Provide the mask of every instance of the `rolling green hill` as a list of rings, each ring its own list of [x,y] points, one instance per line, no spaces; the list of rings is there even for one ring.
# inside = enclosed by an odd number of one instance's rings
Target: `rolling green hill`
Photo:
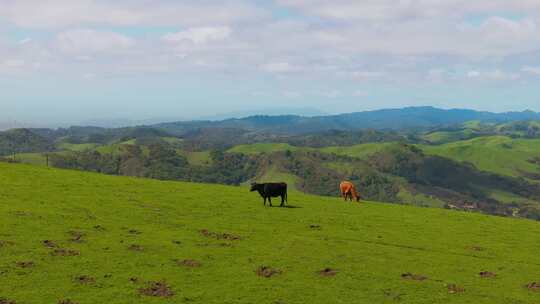
[[[507,303],[538,303],[540,294],[531,283],[539,281],[540,263],[539,222],[487,216],[479,214],[375,203],[350,204],[339,199],[309,196],[294,192],[289,194],[290,208],[265,208],[257,195],[239,187],[157,181],[0,163],[0,291],[1,303],[158,303]]]
[[[469,140],[456,142],[435,146],[422,146],[422,149],[428,153],[462,161],[470,162],[481,170],[515,177],[520,176],[528,177],[530,179],[540,179],[540,165],[535,163],[535,159],[540,157],[540,140],[536,139],[513,139],[509,137],[501,136],[492,136],[490,137],[481,137]],[[531,178],[537,176],[537,178]]]

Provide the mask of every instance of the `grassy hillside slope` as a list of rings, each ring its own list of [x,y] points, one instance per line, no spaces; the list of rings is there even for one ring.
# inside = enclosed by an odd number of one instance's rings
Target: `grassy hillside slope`
[[[503,136],[493,136],[489,137],[482,137],[464,141],[460,141],[436,146],[421,146],[426,153],[442,156],[459,161],[466,161],[472,163],[481,170],[514,177],[535,174],[540,174],[540,166],[532,161],[536,158],[540,158],[540,140],[536,139],[514,139]]]
[[[0,297],[22,303],[56,303],[67,299],[79,303],[417,303],[538,303],[540,293],[525,287],[529,282],[540,281],[540,241],[540,223],[443,210],[374,203],[350,204],[337,199],[289,193],[291,208],[264,208],[259,197],[245,188],[146,180],[0,163]],[[168,299],[139,294],[151,282],[165,281],[170,290],[161,289]],[[255,271],[263,265],[282,271],[269,278],[258,276]],[[317,274],[326,267],[336,270],[335,276]],[[479,277],[481,270],[497,274],[492,278]]]

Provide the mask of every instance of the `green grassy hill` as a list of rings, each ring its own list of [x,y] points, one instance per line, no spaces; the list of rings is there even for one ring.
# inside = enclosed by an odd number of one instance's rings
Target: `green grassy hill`
[[[501,136],[492,136],[490,137],[481,137],[469,140],[456,142],[435,146],[422,146],[422,149],[428,153],[454,159],[458,161],[466,161],[472,163],[481,170],[516,177],[521,176],[530,177],[533,175],[540,175],[540,166],[534,163],[534,158],[540,158],[540,140],[536,139],[513,139],[509,137]]]
[[[4,303],[112,303],[487,303],[539,303],[540,292],[527,288],[527,284],[540,281],[540,242],[540,222],[494,217],[478,214],[376,203],[350,204],[337,199],[309,196],[294,192],[289,195],[291,208],[264,208],[259,197],[245,188],[148,180],[51,169],[35,166],[0,163],[0,297]],[[480,277],[482,271],[492,272],[495,277]],[[261,276],[256,273],[263,266],[271,268],[260,272]]]

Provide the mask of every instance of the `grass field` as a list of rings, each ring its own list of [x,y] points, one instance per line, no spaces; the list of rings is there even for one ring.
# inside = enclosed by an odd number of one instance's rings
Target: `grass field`
[[[0,163],[0,297],[22,303],[56,303],[69,299],[76,303],[293,303],[540,303],[540,291],[528,290],[527,284],[540,281],[540,222],[494,217],[478,214],[377,203],[350,204],[337,199],[309,196],[294,192],[289,194],[290,208],[264,208],[260,198],[243,187],[237,187],[156,181],[59,170],[27,165]],[[483,271],[493,272],[495,276],[483,278],[478,274]],[[148,290],[150,282],[167,282]],[[259,273],[270,277],[259,276],[256,272],[262,266],[271,267]],[[157,294],[169,297],[154,297],[146,294]],[[325,268],[332,269],[319,274]]]
[[[78,144],[74,144],[65,142],[57,144],[57,147],[62,150],[74,151],[78,152],[90,150],[94,150],[100,146],[99,144],[92,143]]]
[[[338,155],[342,155],[360,158],[365,158],[386,148],[396,143],[367,143],[365,144],[361,144],[352,146],[348,146],[328,147],[319,149],[321,152],[330,153],[334,153]]]
[[[39,165],[45,166],[46,164],[46,156],[41,153],[21,153],[15,155],[15,159],[20,162],[28,164]]]

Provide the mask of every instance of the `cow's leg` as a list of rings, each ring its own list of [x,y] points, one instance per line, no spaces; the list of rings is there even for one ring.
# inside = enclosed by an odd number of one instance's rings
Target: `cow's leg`
[[[271,197],[269,196],[268,198],[269,204],[272,208],[272,206]]]
[[[281,196],[281,202],[280,207],[283,207],[285,202],[285,196],[283,193]]]
[[[263,206],[266,206],[266,197],[263,197]]]

